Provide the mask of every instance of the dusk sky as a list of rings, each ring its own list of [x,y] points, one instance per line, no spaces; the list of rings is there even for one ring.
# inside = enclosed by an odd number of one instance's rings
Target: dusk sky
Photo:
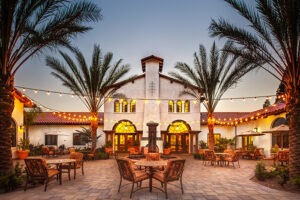
[[[121,0],[96,0],[95,2],[101,7],[103,18],[100,22],[91,24],[94,29],[85,34],[79,36],[73,40],[73,45],[77,46],[81,51],[85,53],[86,60],[90,61],[94,44],[100,44],[101,48],[103,52],[112,52],[114,55],[114,61],[123,58],[123,64],[129,64],[131,67],[131,74],[136,74],[140,75],[142,71],[140,60],[145,57],[153,54],[164,59],[163,74],[168,75],[168,72],[173,71],[176,62],[185,62],[193,67],[193,53],[199,49],[199,45],[203,44],[209,52],[213,42],[216,41],[217,46],[221,48],[225,41],[210,37],[208,29],[212,19],[217,19],[222,16],[230,21],[242,26],[246,26],[242,19],[222,0]],[[15,85],[25,87],[62,92],[70,92],[67,88],[63,87],[59,80],[50,75],[51,69],[45,65],[45,55],[38,55],[29,60],[18,72],[15,78]],[[280,82],[267,73],[261,70],[256,70],[245,76],[236,87],[229,90],[223,97],[233,98],[237,97],[260,96],[274,95]],[[29,97],[37,101],[37,103],[59,111],[88,111],[81,101],[66,95],[60,97],[56,94],[47,95],[45,91],[36,93],[28,90],[24,93]],[[244,101],[240,100],[232,102],[228,101],[221,101],[216,110],[225,112],[252,111],[262,108],[265,98],[261,98],[255,101],[253,99]],[[56,52],[52,52],[47,55],[57,55]],[[270,103],[274,103],[274,98],[272,98]],[[203,107],[201,111],[206,111]]]

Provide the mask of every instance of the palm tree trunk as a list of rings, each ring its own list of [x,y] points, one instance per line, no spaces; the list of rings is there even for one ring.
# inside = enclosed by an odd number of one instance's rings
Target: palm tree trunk
[[[290,177],[296,177],[296,176],[300,177],[300,91],[298,90],[296,94],[297,95],[287,95],[287,97],[291,97],[291,99],[287,98],[287,106],[286,104],[287,112],[287,116],[289,123],[290,130],[289,135],[289,169]]]
[[[208,137],[208,142],[209,148],[210,150],[214,150],[214,124],[215,122],[214,117],[212,113],[208,113],[208,128],[209,132]]]
[[[91,126],[91,130],[92,146],[92,151],[96,148],[97,138],[97,134],[98,122],[97,113],[92,113]]]
[[[13,166],[12,161],[12,155],[11,151],[12,141],[12,137],[14,128],[11,123],[12,119],[12,114],[14,107],[14,105],[13,86],[11,85],[0,83],[0,173],[5,172],[7,172],[11,170]]]

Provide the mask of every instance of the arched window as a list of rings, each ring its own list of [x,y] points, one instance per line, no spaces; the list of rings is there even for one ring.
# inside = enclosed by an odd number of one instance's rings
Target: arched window
[[[172,112],[173,113],[175,109],[174,108],[174,101],[173,100],[169,100],[168,105],[168,112]]]
[[[120,104],[119,100],[115,100],[114,103],[114,112],[120,112]]]
[[[184,105],[184,112],[186,113],[190,112],[190,101],[189,100],[185,100]]]
[[[123,100],[122,103],[122,112],[128,112],[128,104],[126,100]]]
[[[130,112],[136,112],[136,101],[135,100],[131,100],[130,105]]]
[[[176,104],[176,111],[177,113],[181,113],[182,111],[182,101],[180,100],[178,100]]]

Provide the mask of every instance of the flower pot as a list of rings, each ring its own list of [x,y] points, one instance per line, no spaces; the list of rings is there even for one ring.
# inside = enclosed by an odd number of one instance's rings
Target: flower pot
[[[164,148],[163,150],[163,154],[166,155],[170,155],[171,153],[171,148]]]
[[[18,150],[17,153],[18,158],[21,160],[23,160],[28,157],[28,155],[30,151],[28,150]]]

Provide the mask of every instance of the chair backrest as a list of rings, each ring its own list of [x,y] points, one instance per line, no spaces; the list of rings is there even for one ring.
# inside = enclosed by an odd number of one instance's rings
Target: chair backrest
[[[134,175],[131,161],[129,159],[125,158],[117,158],[116,160],[118,165],[119,173],[120,171],[120,176],[126,180],[131,181],[135,180],[134,179]]]
[[[204,152],[204,157],[206,160],[210,160],[214,158],[215,156],[214,151],[212,150],[207,150],[205,151]]]
[[[160,154],[158,153],[147,153],[146,156],[146,160],[149,161],[159,161],[160,159]]]
[[[82,166],[83,162],[83,155],[84,157],[83,153],[78,152],[74,152],[70,154],[69,158],[71,159],[75,159],[76,160],[76,164],[78,168],[79,167]]]
[[[171,159],[170,161],[169,159],[167,166],[164,171],[164,177],[165,181],[170,181],[179,180],[179,179],[182,175],[184,169],[185,159]]]
[[[134,147],[130,147],[128,148],[129,154],[135,154],[135,148]]]
[[[48,147],[49,146],[42,146],[42,153],[45,154],[49,154],[49,150],[50,151]]]
[[[42,178],[40,179],[46,178],[48,177],[47,166],[45,159],[41,158],[26,158],[24,160],[26,167],[26,171],[28,175],[28,176],[36,178]]]
[[[289,158],[289,153],[286,151],[279,151],[277,154],[277,159],[280,161],[287,161]]]
[[[75,152],[75,148],[71,147],[69,149],[70,154]]]
[[[225,148],[224,153],[228,153],[229,155],[233,155],[234,151],[235,150],[230,149],[226,149]]]
[[[232,161],[234,162],[239,160],[241,153],[242,152],[236,151],[232,154]]]

